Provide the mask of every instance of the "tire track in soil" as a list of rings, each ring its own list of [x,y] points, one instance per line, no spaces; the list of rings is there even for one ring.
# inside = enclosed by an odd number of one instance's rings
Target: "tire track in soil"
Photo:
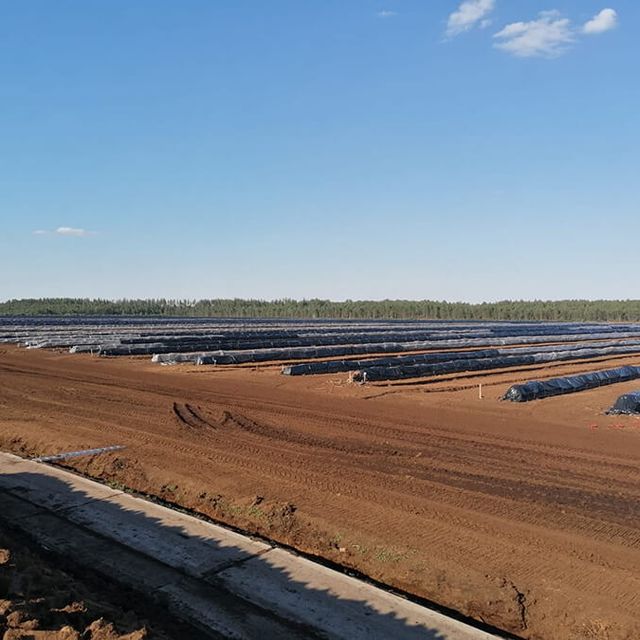
[[[217,425],[206,417],[201,407],[192,405],[188,403],[184,403],[174,402],[172,407],[173,413],[179,423],[186,426],[187,428],[199,430],[204,429],[216,429]]]

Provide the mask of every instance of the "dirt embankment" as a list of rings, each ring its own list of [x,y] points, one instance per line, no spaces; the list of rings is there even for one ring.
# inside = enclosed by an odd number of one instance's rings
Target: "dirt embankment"
[[[67,561],[63,570],[61,560],[44,554],[24,540],[0,521],[0,636],[5,640],[168,640],[193,637],[193,631],[174,621],[169,620],[157,607],[144,604],[138,595],[122,591],[117,587],[86,571],[83,576],[69,572]]]
[[[294,379],[282,377],[273,367],[225,369],[184,367],[162,368],[140,360],[112,360],[9,348],[0,357],[0,447],[19,453],[40,454],[115,444],[127,445],[123,452],[74,461],[73,467],[115,485],[128,486],[362,571],[376,579],[534,640],[636,640],[640,635],[640,420],[604,416],[602,412],[621,393],[639,385],[630,383],[519,406],[497,401],[511,381],[541,376],[541,370],[464,376],[435,383],[361,387],[345,384],[346,375]],[[585,364],[559,367],[553,374],[585,370]],[[483,382],[484,400],[478,400],[477,382]]]

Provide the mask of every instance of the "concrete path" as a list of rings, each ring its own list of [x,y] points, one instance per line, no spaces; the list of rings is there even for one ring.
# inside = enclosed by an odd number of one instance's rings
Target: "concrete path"
[[[487,640],[500,637],[480,630],[281,549],[52,467],[0,452],[0,519],[5,519],[44,546],[165,603],[174,614],[215,637],[246,639],[326,638],[352,640]]]

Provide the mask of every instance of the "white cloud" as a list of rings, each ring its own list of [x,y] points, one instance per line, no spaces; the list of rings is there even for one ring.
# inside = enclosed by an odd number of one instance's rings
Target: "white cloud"
[[[376,15],[381,18],[386,18],[393,17],[397,15],[397,12],[390,10],[380,10],[382,11],[378,11]]]
[[[492,36],[498,40],[494,46],[520,57],[532,57],[536,56],[549,57],[555,57],[563,53],[575,40],[574,32],[569,19],[563,18],[557,10],[539,12],[538,19],[527,22],[517,22],[509,24]]]
[[[56,235],[70,237],[87,237],[96,235],[96,232],[90,231],[84,229],[64,226],[61,226],[52,231],[40,229],[32,231],[33,235]]]
[[[477,24],[482,22],[486,17],[495,7],[495,0],[464,0],[454,12],[449,15],[447,23],[446,36],[451,37],[472,29]]]
[[[615,10],[610,8],[605,8],[584,24],[582,28],[582,32],[589,35],[602,33],[610,30],[616,27],[617,23],[617,14]]]
[[[84,237],[94,235],[94,232],[88,231],[84,229],[79,228],[67,227],[61,226],[63,227],[59,227],[54,231],[58,235],[64,236],[79,237]]]

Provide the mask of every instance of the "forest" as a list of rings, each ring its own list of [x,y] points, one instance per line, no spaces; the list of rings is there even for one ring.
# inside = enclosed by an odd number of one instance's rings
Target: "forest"
[[[318,299],[299,300],[219,299],[187,300],[165,299],[126,299],[116,300],[77,298],[43,298],[39,299],[16,299],[0,302],[0,315],[84,315],[212,317],[279,318],[394,319],[562,321],[640,321],[640,300],[593,300],[525,301],[521,300],[475,303],[422,300],[358,300],[334,301]]]

